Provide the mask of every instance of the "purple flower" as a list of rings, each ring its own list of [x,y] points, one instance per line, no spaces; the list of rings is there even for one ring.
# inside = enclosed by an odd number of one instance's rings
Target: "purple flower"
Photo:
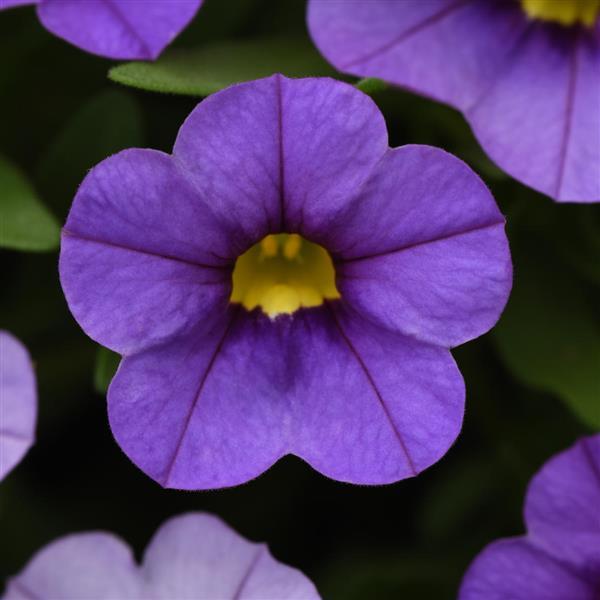
[[[108,392],[109,419],[115,438],[134,463],[165,487],[196,489],[236,485],[257,476],[285,454],[296,454],[332,479],[377,485],[413,476],[441,458],[459,434],[464,409],[464,383],[448,349],[483,334],[495,324],[510,292],[511,265],[503,218],[487,188],[463,162],[440,150],[420,145],[389,149],[385,123],[373,100],[349,85],[325,78],[292,80],[278,76],[234,86],[208,97],[191,113],[179,132],[172,155],[145,149],[127,150],[105,160],[91,171],[80,187],[63,232],[60,266],[61,281],[72,313],[90,337],[125,356]]]
[[[531,481],[527,494],[524,513],[528,532],[525,536],[501,540],[491,544],[476,558],[465,575],[459,595],[460,600],[582,600],[596,600],[600,593],[600,434],[581,440],[546,463]]]
[[[266,545],[247,542],[216,517],[200,513],[189,513],[171,519],[161,526],[146,549],[141,566],[136,565],[131,549],[116,536],[102,531],[69,535],[51,543],[38,552],[20,574],[9,581],[4,600],[29,600],[33,598],[48,598],[64,600],[113,600],[117,599],[138,600],[224,600],[228,599],[251,600],[316,600],[320,597],[313,584],[299,571],[278,562],[272,557]]]
[[[36,385],[32,364],[26,348],[13,336],[8,332],[0,330],[0,481],[4,478],[21,460],[33,443],[34,439],[37,408]]]
[[[1,0],[0,10],[28,4],[36,4],[38,17],[45,28],[57,36],[88,52],[113,59],[126,59],[155,60],[192,19],[204,0],[8,0]]]
[[[591,202],[600,200],[600,91],[600,2],[596,0],[513,0],[404,0],[397,2],[386,0],[310,0],[307,19],[312,36],[320,50],[339,70],[359,76],[377,77],[451,105],[462,111],[484,149],[497,164],[518,180],[560,201]]]

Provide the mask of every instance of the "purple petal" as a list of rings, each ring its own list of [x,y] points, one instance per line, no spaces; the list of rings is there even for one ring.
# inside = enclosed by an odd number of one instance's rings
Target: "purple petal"
[[[203,100],[188,117],[180,129],[173,151],[175,159],[186,171],[201,197],[209,200],[212,208],[227,227],[238,255],[268,233],[279,228],[281,221],[279,134],[278,108],[279,104],[278,75],[270,78],[236,85],[216,93]]]
[[[259,312],[233,314],[210,333],[184,340],[125,359],[109,390],[109,415],[113,432],[122,448],[140,468],[167,487],[198,489],[236,485],[258,475],[287,452],[297,454],[328,476],[356,483],[385,483],[412,476],[442,457],[461,429],[465,386],[453,360],[447,350],[431,347],[334,313],[326,307],[271,321]]]
[[[199,513],[190,513],[169,520],[158,530],[146,550],[142,566],[136,566],[130,549],[120,540],[109,533],[89,533],[67,536],[50,544],[37,553],[19,575],[8,582],[5,600],[30,600],[34,598],[50,598],[64,600],[147,600],[151,598],[156,600],[226,598],[245,600],[261,600],[265,598],[297,600],[318,600],[319,596],[313,584],[299,571],[275,561],[265,545],[248,542],[215,517]]]
[[[136,465],[164,486],[183,489],[202,489],[236,485],[258,476],[285,453],[284,435],[286,402],[281,393],[286,375],[279,330],[264,316],[255,324],[234,307],[224,316],[211,316],[204,331],[194,332],[185,339],[177,339],[164,346],[124,359],[108,391],[108,405],[111,428],[120,446]]]
[[[415,475],[440,459],[455,440],[461,428],[464,408],[464,382],[451,355],[447,350],[423,344],[373,325],[342,308],[341,304],[335,303],[321,311],[307,312],[295,328],[292,346],[302,357],[299,367],[297,395],[293,402],[294,420],[297,424],[293,451],[319,471],[334,479],[361,484],[378,484],[394,482]]]
[[[580,570],[591,573],[597,573],[600,580],[600,434],[595,436],[582,439],[569,449],[559,454],[546,463],[531,481],[525,504],[525,518],[530,538],[536,543],[555,555],[577,566]]]
[[[486,86],[492,83],[527,25],[518,6],[510,2],[455,0],[404,0],[397,2],[382,0],[368,0],[348,2],[344,0],[310,0],[308,11],[308,24],[315,43],[330,62],[340,70],[359,76],[378,77],[463,109],[471,104]]]
[[[35,554],[23,571],[13,579],[9,580],[4,600],[30,600],[34,598],[50,598],[64,600],[113,600],[117,598],[135,599],[143,597],[140,578],[130,550],[121,540],[108,533],[84,533],[64,537],[48,545]]]
[[[0,11],[7,9],[21,6],[28,5],[38,4],[41,0],[3,0],[0,4]]]
[[[343,299],[382,324],[415,338],[444,346],[454,346],[484,333],[495,324],[507,300],[511,285],[511,260],[504,228],[504,219],[487,188],[466,164],[440,150],[424,146],[405,146],[388,152],[357,198],[328,231],[329,246],[336,256],[338,284]]]
[[[224,311],[229,297],[231,275],[221,255],[228,251],[222,228],[195,190],[179,173],[171,157],[151,150],[129,150],[107,159],[91,171],[78,191],[63,233],[60,261],[61,282],[71,310],[90,337],[118,352],[128,354],[158,343],[195,326],[197,322],[212,311]]]
[[[530,186],[559,200],[585,202],[600,201],[600,185],[596,165],[600,163],[600,104],[597,97],[600,84],[600,29],[582,32],[529,21],[516,2],[497,2],[456,0],[388,2],[384,0],[345,2],[341,0],[310,0],[307,18],[313,38],[326,57],[340,70],[360,76],[378,77],[452,105],[464,112],[486,152],[508,173]]]
[[[21,460],[33,443],[35,432],[35,424],[37,412],[37,399],[35,377],[30,357],[25,347],[13,336],[5,331],[0,331],[0,481],[4,478]]]
[[[204,197],[211,198],[212,206],[247,247],[268,233],[274,231],[297,231],[313,238],[330,224],[387,150],[387,132],[382,115],[369,97],[347,84],[328,79],[291,80],[279,75],[270,78],[230,87],[205,99],[187,119],[179,132],[173,154],[185,167]]]
[[[243,600],[274,598],[305,600],[318,599],[319,595],[311,582],[299,571],[275,561],[264,544],[249,543],[217,518],[207,514],[188,514],[168,520],[157,532],[145,552],[142,573],[152,597],[169,599],[180,598],[232,598]]]
[[[564,564],[546,554],[523,538],[499,540],[488,546],[473,562],[464,577],[459,594],[459,600],[595,600],[597,589],[594,582],[587,581]]]
[[[597,167],[600,162],[600,105],[598,93],[600,86],[600,41],[583,37],[576,41],[572,33],[541,27],[531,30],[519,46],[518,60],[513,60],[502,72],[498,80],[466,113],[476,135],[488,154],[502,168],[518,179],[538,190],[559,200],[587,202],[600,201],[600,180]]]
[[[331,225],[375,167],[388,149],[387,129],[383,116],[372,99],[351,85],[326,78],[311,78],[300,80],[281,78],[281,157],[283,162],[282,187],[286,228],[298,231],[310,239],[318,238]]]
[[[51,32],[83,50],[113,59],[139,59],[154,60],[163,51],[186,26],[194,16],[203,0],[137,0],[133,2],[126,0],[40,0],[37,11],[41,22]]]

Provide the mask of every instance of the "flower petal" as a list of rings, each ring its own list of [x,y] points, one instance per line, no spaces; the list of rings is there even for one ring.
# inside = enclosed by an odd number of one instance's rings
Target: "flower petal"
[[[37,4],[42,0],[2,0],[0,7],[0,11],[11,8],[20,6]]]
[[[315,241],[320,239],[326,229],[334,222],[340,210],[344,209],[388,149],[387,129],[383,116],[371,98],[351,85],[327,78],[310,78],[299,80],[281,78],[281,156],[283,163],[282,183],[286,229],[296,231]]]
[[[525,504],[525,518],[530,538],[550,552],[589,573],[600,573],[600,522],[598,511],[600,504],[600,434],[579,441],[571,448],[559,454],[546,463],[533,479],[530,484]]]
[[[595,586],[565,565],[533,546],[524,537],[495,541],[482,551],[471,565],[464,577],[459,594],[459,600],[541,600],[595,600]]]
[[[82,600],[83,598],[97,600],[113,600],[117,598],[126,598],[133,599],[142,597],[139,576],[130,549],[119,539],[109,533],[85,533],[72,535],[62,538],[46,546],[35,555],[20,574],[8,582],[4,600],[30,600],[34,598],[54,598],[64,600]]]
[[[248,542],[217,518],[210,515],[190,513],[171,519],[160,528],[154,536],[145,553],[142,569],[149,596],[166,599],[234,598],[242,600],[273,598],[307,600],[320,598],[313,584],[299,571],[275,561],[265,545]]]
[[[276,75],[270,78],[234,86],[214,94],[199,104],[181,128],[174,149],[175,158],[188,170],[202,196],[210,198],[213,207],[245,246],[242,251],[268,233],[283,231],[300,232],[311,238],[329,223],[354,194],[356,188],[368,175],[387,149],[387,133],[383,117],[371,99],[348,84],[322,78],[295,80]]]
[[[286,452],[284,440],[286,398],[281,394],[286,374],[282,351],[285,341],[278,338],[282,333],[264,316],[255,320],[246,317],[242,309],[231,308],[226,316],[216,316],[207,322],[205,331],[193,333],[165,345],[124,359],[108,391],[109,417],[112,430],[120,446],[138,467],[166,487],[185,489],[203,489],[236,485],[258,476]]]
[[[104,345],[127,354],[160,342],[195,325],[210,310],[224,311],[230,291],[231,268],[224,266],[228,249],[223,229],[193,188],[178,172],[176,165],[169,156],[151,150],[130,150],[111,157],[94,168],[82,183],[74,202],[63,233],[60,261],[61,282],[71,310],[88,335]]]
[[[462,109],[469,105],[496,75],[527,25],[518,7],[509,2],[475,2],[467,0],[404,0],[400,3],[383,0],[370,0],[347,2],[343,0],[310,0],[308,11],[308,24],[315,43],[323,53],[339,70],[363,77],[378,77],[390,82],[419,92]]]
[[[20,461],[31,446],[34,440],[37,409],[36,383],[31,360],[25,347],[13,336],[5,331],[0,331],[0,412],[1,416],[0,425],[0,480],[4,478]]]
[[[326,57],[340,70],[364,77],[377,77],[449,104],[463,111],[484,149],[499,166],[520,181],[558,200],[584,202],[600,201],[600,185],[596,165],[600,163],[600,107],[597,90],[600,86],[600,60],[599,27],[592,31],[573,30],[528,21],[517,2],[480,2],[457,0],[388,2],[384,0],[345,2],[341,0],[310,0],[308,12],[308,23],[314,40]]]
[[[202,0],[138,0],[134,2],[123,0],[41,0],[38,6],[38,15],[43,25],[55,35],[86,51],[113,59],[155,59],[192,19],[202,3]]]
[[[444,346],[454,346],[484,333],[494,325],[506,303],[511,285],[511,262],[504,226],[504,220],[487,188],[468,166],[443,151],[425,146],[403,146],[388,153],[344,216],[339,217],[328,233],[328,246],[335,255],[338,286],[343,299],[364,314],[386,326],[421,340]]]
[[[441,458],[455,440],[461,428],[464,408],[464,383],[453,359],[447,350],[423,344],[373,325],[345,310],[340,303],[333,303],[320,311],[307,311],[297,321],[291,342],[302,356],[297,362],[296,391],[293,408],[296,427],[292,450],[322,473],[335,479],[359,484],[378,484],[394,482],[417,474]]]
[[[582,34],[577,39],[572,32],[546,28],[533,28],[519,48],[518,58],[499,74],[496,82],[466,113],[475,133],[485,150],[499,166],[524,183],[558,200],[586,202],[600,201],[600,181],[597,168],[600,161],[600,104],[597,99],[600,86],[600,43]]]
[[[455,439],[461,427],[464,398],[464,383],[449,352],[386,331],[323,307],[271,320],[258,311],[251,313],[239,309],[212,331],[125,359],[109,390],[109,415],[113,432],[121,447],[141,469],[167,487],[199,489],[236,485],[259,475],[284,454],[295,453],[329,477],[359,483],[385,483],[412,476],[439,459]]]

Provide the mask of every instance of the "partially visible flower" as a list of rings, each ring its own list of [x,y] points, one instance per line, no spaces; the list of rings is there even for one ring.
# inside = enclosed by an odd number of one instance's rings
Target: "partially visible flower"
[[[458,600],[597,600],[600,596],[600,434],[578,440],[575,445],[549,460],[531,481],[526,497],[524,513],[528,533],[524,536],[500,540],[489,545],[472,563],[464,578]]]
[[[155,60],[160,54],[190,22],[204,0],[0,0],[0,10],[30,4],[37,4],[37,14],[44,27],[55,35],[88,52],[113,59],[148,60]]]
[[[363,77],[376,77],[453,106],[463,112],[483,148],[496,163],[513,177],[559,201],[600,202],[600,0],[310,0],[308,10],[309,28],[316,44],[330,62],[341,71]]]
[[[81,184],[62,234],[60,279],[71,311],[90,337],[125,356],[108,391],[108,411],[113,434],[130,459],[165,487],[196,489],[237,485],[257,476],[286,454],[296,454],[331,478],[362,484],[382,484],[414,476],[438,460],[454,441],[461,428],[464,406],[464,382],[448,349],[487,332],[499,318],[511,287],[511,263],[502,215],[485,185],[464,163],[441,150],[420,145],[389,149],[385,122],[373,100],[350,85],[329,79],[292,79],[276,76],[231,87],[207,98],[191,113],[179,132],[172,155],[138,148],[122,152],[97,165]]]
[[[8,332],[0,330],[0,480],[4,478],[21,460],[34,442],[37,407],[36,386],[34,373],[30,357],[24,345]]]
[[[110,533],[96,532],[73,534],[54,541],[37,552],[20,574],[9,580],[3,600],[125,600],[319,600],[319,595],[313,584],[300,571],[277,562],[271,555],[266,545],[249,542],[237,534],[218,518],[203,513],[188,513],[168,520],[157,531],[145,551],[141,565],[136,564],[131,550],[122,540]]]

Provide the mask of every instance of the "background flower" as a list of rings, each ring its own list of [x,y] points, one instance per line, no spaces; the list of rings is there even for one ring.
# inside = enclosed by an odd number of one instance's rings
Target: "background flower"
[[[600,103],[597,98],[600,87],[600,22],[597,18],[585,27],[578,24],[564,25],[532,18],[519,1],[491,0],[405,0],[398,2],[383,0],[346,1],[342,0],[310,0],[308,11],[308,21],[313,39],[325,56],[341,71],[364,77],[377,77],[451,105],[462,111],[484,149],[497,164],[518,180],[560,201],[600,202],[600,135]],[[550,5],[570,5],[574,0],[561,0]]]
[[[193,489],[235,485],[257,476],[287,453],[296,454],[330,477],[356,483],[379,484],[414,476],[443,456],[461,428],[465,386],[448,349],[484,333],[497,321],[511,286],[511,266],[502,216],[485,186],[465,164],[438,149],[416,146],[388,149],[384,119],[370,98],[346,84],[327,79],[292,80],[275,76],[230,88],[209,97],[192,112],[178,134],[172,157],[152,150],[128,150],[96,166],[81,185],[64,229],[60,262],[61,282],[73,314],[91,337],[125,356],[108,394],[110,426],[120,446],[139,467],[166,487]],[[269,235],[281,232],[295,233],[331,252],[341,300],[321,300],[273,319],[250,306],[229,302],[233,269],[240,254]]]
[[[567,598],[582,600],[597,598],[600,587],[600,520],[597,515],[600,502],[600,435],[582,439],[569,449],[559,454],[546,463],[533,479],[528,490],[524,511],[528,532],[526,536],[498,541],[488,546],[475,560],[465,575],[459,596],[460,600],[502,600],[509,598],[516,600],[563,600]]]
[[[192,19],[204,0],[2,0],[0,10],[35,3],[38,16],[44,27],[57,36],[88,52],[115,59],[127,59],[150,60],[156,59],[160,54]]]
[[[131,551],[125,543],[112,534],[100,532],[72,534],[53,542],[38,552],[19,575],[9,581],[4,600],[28,600],[33,597],[67,600],[113,600],[117,599],[138,600],[229,600],[317,600],[319,596],[313,584],[299,571],[278,562],[272,557],[266,545],[250,543],[233,531],[219,519],[207,514],[190,513],[170,519],[160,527],[145,550],[142,565],[136,565]]]
[[[0,330],[0,480],[4,478],[21,460],[34,442],[37,403],[35,377],[30,357],[25,347],[13,336],[8,332]]]

